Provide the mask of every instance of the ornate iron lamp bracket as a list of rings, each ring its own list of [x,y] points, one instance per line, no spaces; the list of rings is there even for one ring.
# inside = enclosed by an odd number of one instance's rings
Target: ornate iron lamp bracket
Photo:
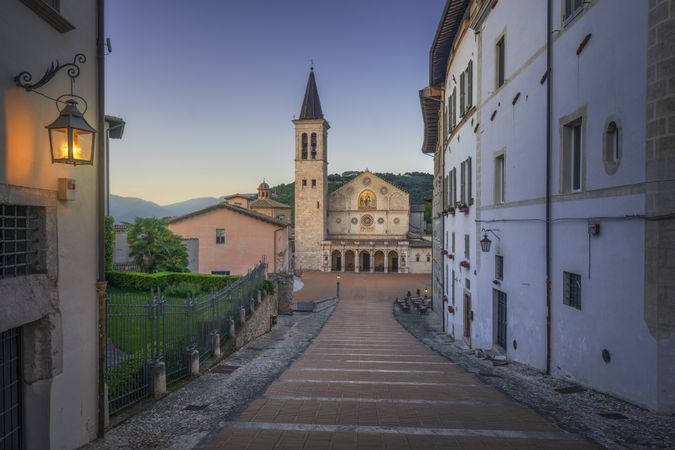
[[[48,83],[57,73],[63,69],[67,69],[66,73],[71,80],[71,94],[73,81],[80,75],[80,64],[86,63],[86,58],[84,54],[79,53],[74,56],[73,61],[62,65],[58,60],[53,61],[41,79],[34,83],[31,83],[32,79],[32,74],[26,71],[22,72],[13,78],[17,85],[29,92],[41,87]]]

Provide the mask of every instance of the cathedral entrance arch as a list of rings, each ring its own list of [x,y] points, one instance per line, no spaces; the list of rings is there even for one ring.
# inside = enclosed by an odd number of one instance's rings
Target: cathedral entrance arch
[[[398,253],[395,251],[390,251],[388,256],[389,268],[389,272],[398,272],[399,270],[399,260]]]
[[[331,255],[331,270],[334,271],[341,271],[342,269],[342,256],[340,251],[338,250],[334,250]]]
[[[355,255],[353,251],[349,250],[345,252],[345,257],[344,266],[346,271],[352,271],[353,273],[355,266]]]
[[[362,272],[369,272],[371,268],[371,262],[370,253],[366,251],[362,251],[359,256],[360,256],[359,265],[361,273]]]
[[[384,252],[380,251],[376,251],[374,255],[374,268],[375,272],[384,272],[385,270],[385,257]]]

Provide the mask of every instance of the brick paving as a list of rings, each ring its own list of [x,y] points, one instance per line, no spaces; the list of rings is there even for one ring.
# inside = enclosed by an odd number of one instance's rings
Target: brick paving
[[[532,410],[517,403],[431,350],[405,331],[392,316],[392,298],[422,284],[426,279],[412,276],[369,274],[346,274],[343,278],[342,298],[332,317],[311,345],[264,393],[250,404],[236,420],[229,422],[206,443],[206,449],[437,449],[460,448],[465,449],[512,448],[535,449],[575,449],[594,448],[590,443],[551,424]],[[303,279],[308,290],[318,298],[322,288],[333,289],[334,277],[329,274],[311,274],[311,280]]]

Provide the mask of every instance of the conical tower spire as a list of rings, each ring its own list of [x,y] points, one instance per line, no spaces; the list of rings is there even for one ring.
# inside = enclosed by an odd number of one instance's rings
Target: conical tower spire
[[[311,67],[301,111],[299,119],[319,119],[323,118],[323,115],[315,79],[314,68]]]

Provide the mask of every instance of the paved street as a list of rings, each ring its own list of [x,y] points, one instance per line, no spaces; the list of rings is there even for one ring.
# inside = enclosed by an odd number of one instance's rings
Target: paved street
[[[552,425],[532,410],[514,402],[460,367],[435,353],[404,330],[392,316],[392,298],[418,286],[422,290],[429,277],[374,274],[344,274],[342,281],[342,296],[340,304],[317,338],[301,356],[233,421],[228,423],[205,444],[207,449],[357,449],[501,448],[562,449],[593,448],[589,443]],[[313,274],[304,275],[305,288],[296,297],[303,298],[328,296],[334,289],[335,274]]]

